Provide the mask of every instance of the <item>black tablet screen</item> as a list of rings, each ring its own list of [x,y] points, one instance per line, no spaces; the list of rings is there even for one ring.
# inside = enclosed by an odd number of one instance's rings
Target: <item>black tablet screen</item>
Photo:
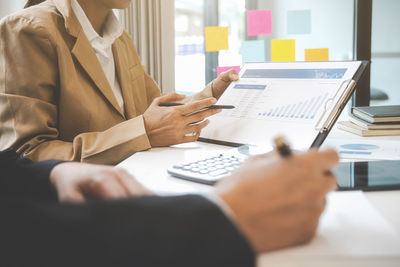
[[[400,190],[400,161],[377,161],[375,162],[365,162],[341,163],[334,171],[338,182],[339,190],[362,190],[366,191],[385,190]]]

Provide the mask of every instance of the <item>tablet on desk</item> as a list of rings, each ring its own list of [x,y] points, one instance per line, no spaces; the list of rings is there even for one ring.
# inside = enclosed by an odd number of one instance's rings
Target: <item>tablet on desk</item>
[[[400,190],[400,161],[375,161],[373,162],[364,162],[342,163],[334,170],[335,176],[336,174],[339,188],[339,191],[352,190],[374,191],[389,190]]]

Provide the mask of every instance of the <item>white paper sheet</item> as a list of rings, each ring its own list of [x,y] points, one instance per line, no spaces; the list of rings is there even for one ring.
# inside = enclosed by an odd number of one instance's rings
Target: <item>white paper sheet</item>
[[[375,139],[373,140],[369,140],[365,138],[361,139],[334,139],[328,138],[323,145],[322,148],[332,148],[336,150],[340,155],[342,159],[369,160],[400,160],[400,142],[396,141],[380,140]]]
[[[202,132],[201,137],[221,141],[236,143],[269,146],[276,135],[285,135],[293,148],[298,150],[309,149],[321,129],[329,119],[334,110],[338,109],[338,105],[345,97],[349,84],[362,62],[331,62],[309,63],[297,62],[295,63],[259,63],[247,64],[241,69],[239,81],[231,84],[219,100],[217,104],[226,105],[233,105],[237,108],[230,110],[225,110],[210,118],[210,123]]]
[[[309,244],[263,255],[259,259],[259,266],[306,266],[312,262],[323,262],[327,259],[333,259],[338,262],[342,259],[350,260],[348,259],[360,260],[377,259],[384,257],[400,260],[400,235],[395,229],[370,203],[363,193],[359,191],[351,192],[334,192],[329,195],[327,207],[321,218],[317,234],[313,241]]]

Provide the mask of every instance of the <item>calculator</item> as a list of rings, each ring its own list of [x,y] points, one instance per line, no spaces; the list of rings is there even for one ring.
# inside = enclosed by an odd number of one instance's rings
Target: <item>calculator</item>
[[[247,156],[239,153],[222,153],[216,155],[193,161],[180,164],[173,165],[167,170],[169,174],[175,177],[195,182],[209,185],[213,185],[221,179],[229,175],[243,163]]]

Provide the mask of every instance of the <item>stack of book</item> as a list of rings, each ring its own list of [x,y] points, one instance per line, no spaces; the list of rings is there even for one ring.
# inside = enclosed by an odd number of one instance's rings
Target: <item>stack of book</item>
[[[338,123],[338,128],[361,136],[391,136],[400,135],[400,106],[399,105],[395,106],[386,106],[364,107],[356,107],[352,109],[352,116],[350,120],[351,121],[341,122]]]

